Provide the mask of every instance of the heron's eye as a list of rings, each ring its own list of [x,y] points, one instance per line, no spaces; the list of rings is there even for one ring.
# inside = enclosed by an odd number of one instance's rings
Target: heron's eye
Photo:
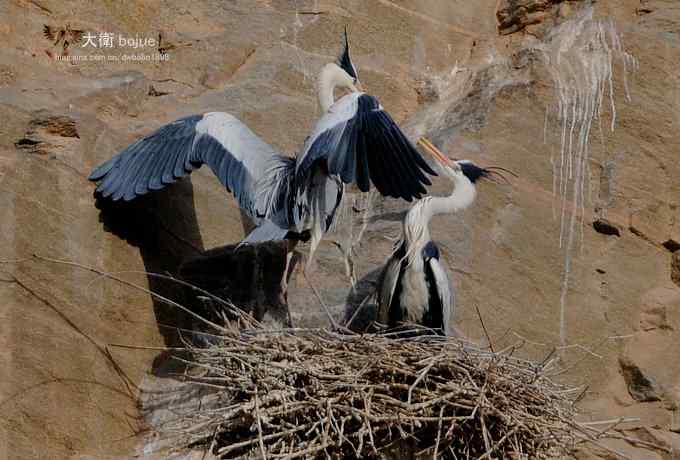
[[[351,79],[353,80],[353,84],[356,84],[357,82],[357,78],[355,78]]]

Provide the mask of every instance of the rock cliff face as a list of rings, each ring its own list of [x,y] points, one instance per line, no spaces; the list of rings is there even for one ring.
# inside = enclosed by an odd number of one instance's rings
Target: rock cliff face
[[[95,206],[88,171],[133,141],[177,117],[209,111],[228,111],[246,122],[261,137],[287,154],[294,155],[319,115],[314,86],[317,71],[338,53],[343,27],[348,23],[361,82],[414,138],[425,134],[450,155],[508,168],[520,174],[511,186],[482,184],[475,207],[460,215],[436,218],[431,225],[457,289],[456,328],[474,340],[486,340],[475,306],[479,309],[494,346],[499,349],[520,341],[523,355],[540,360],[556,346],[569,382],[589,386],[581,405],[585,418],[639,417],[639,422],[621,426],[636,436],[677,450],[680,427],[680,363],[676,352],[680,337],[680,163],[676,160],[680,139],[680,6],[672,0],[600,0],[588,16],[586,1],[492,0],[244,1],[103,1],[11,0],[0,3],[0,302],[0,458],[126,458],[140,448],[132,436],[140,426],[136,405],[137,388],[151,372],[162,382],[170,379],[160,348],[177,339],[177,326],[191,325],[143,291],[88,270],[89,266],[170,296],[175,289],[143,272],[178,274],[181,263],[240,240],[248,227],[234,201],[207,169],[121,210],[115,222]],[[298,327],[325,324],[326,317],[308,282],[312,282],[333,313],[343,316],[353,280],[370,289],[370,280],[390,252],[406,203],[351,193],[343,208],[343,224],[321,244],[308,281],[294,273],[289,294],[290,318]],[[608,446],[636,458],[672,458],[661,450],[645,452],[622,441]],[[439,178],[430,190],[436,195],[448,192],[451,184]],[[131,59],[167,52],[167,59]],[[87,32],[99,47],[85,46]],[[112,47],[98,41],[111,33]],[[45,24],[52,30],[52,40],[42,34]]]

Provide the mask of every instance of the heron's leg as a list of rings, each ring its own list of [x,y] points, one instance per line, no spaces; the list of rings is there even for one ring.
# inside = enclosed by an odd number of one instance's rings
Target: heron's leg
[[[286,251],[285,264],[280,283],[280,303],[287,304],[288,275],[289,267],[293,252]]]
[[[295,266],[295,261],[293,260],[295,255],[295,248],[298,242],[290,240],[287,240],[286,254],[285,259],[285,264],[280,284],[280,300],[282,304],[287,305],[288,283],[292,270]]]
[[[293,257],[291,263],[289,275],[289,281],[294,272],[296,275],[296,280],[298,279],[297,277],[301,276],[306,279],[306,274],[307,264],[308,260],[306,255],[300,252],[296,252]]]

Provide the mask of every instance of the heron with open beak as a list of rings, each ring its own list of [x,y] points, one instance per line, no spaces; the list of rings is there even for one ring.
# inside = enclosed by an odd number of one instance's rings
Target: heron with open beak
[[[480,180],[507,181],[501,172],[511,172],[499,167],[481,167],[468,160],[455,160],[446,156],[424,137],[417,142],[433,156],[440,174],[451,179],[454,186],[452,193],[443,197],[427,196],[415,203],[404,217],[401,236],[395,245],[395,249],[385,265],[378,282],[378,321],[391,327],[403,322],[416,323],[432,329],[444,335],[451,335],[451,321],[455,305],[455,291],[441,260],[439,249],[430,236],[429,223],[433,216],[461,211],[469,207],[476,197],[476,185]]]

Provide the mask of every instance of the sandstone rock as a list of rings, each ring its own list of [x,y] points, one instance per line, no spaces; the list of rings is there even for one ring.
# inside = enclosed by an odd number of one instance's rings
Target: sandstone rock
[[[680,434],[680,410],[676,410],[673,414],[673,419],[669,428],[670,431],[676,433]]]
[[[79,136],[76,127],[75,120],[67,116],[40,116],[31,121],[29,125],[29,132],[32,133],[39,129],[43,129],[47,134],[60,136],[61,137],[73,137],[78,138]]]
[[[680,250],[673,253],[671,260],[671,279],[674,283],[680,287]]]
[[[660,5],[658,5],[658,0],[640,0],[640,5],[636,9],[636,14],[642,16],[653,13],[658,9]]]
[[[541,23],[553,13],[558,16],[565,17],[569,12],[567,8],[563,9],[558,6],[564,0],[503,0],[503,2],[497,11],[496,15],[499,23],[498,27],[501,34],[511,34],[532,25]]]
[[[243,51],[239,50],[235,52],[240,54],[240,59],[230,59],[226,64],[222,63],[218,66],[214,65],[208,65],[205,69],[199,80],[201,84],[208,88],[214,89],[219,88],[226,84],[233,74],[241,68],[255,52],[255,48],[250,48]]]
[[[680,453],[680,434],[675,433],[671,431],[667,431],[653,428],[643,428],[653,439],[659,445],[664,447],[670,450],[677,458],[676,454]]]
[[[429,103],[436,101],[440,96],[435,85],[432,80],[426,79],[420,79],[416,81],[415,91],[416,91],[418,95],[418,101],[420,104]]]
[[[641,297],[640,316],[640,329],[644,331],[648,331],[656,329],[662,329],[671,330],[675,328],[669,321],[668,315],[669,311],[674,312],[680,310],[680,290],[669,287],[658,287],[647,292]]]
[[[635,16],[636,1],[598,0],[593,16],[613,22],[639,66],[614,53],[613,100],[605,96],[598,127],[594,123],[587,161],[616,169],[616,181],[600,178],[599,203],[585,202],[585,222],[604,216],[617,225],[634,215],[632,225],[643,238],[628,234],[616,239],[581,230],[578,214],[570,270],[560,236],[560,198],[553,173],[560,152],[557,85],[538,50],[553,24],[569,20],[584,2],[500,1],[504,24],[499,33],[496,0],[454,3],[449,0],[356,2],[320,1],[321,15],[295,14],[314,2],[193,2],[126,2],[125,8],[104,8],[97,2],[0,2],[0,187],[0,260],[17,260],[39,252],[116,273],[141,286],[181,299],[181,294],[143,272],[177,274],[182,261],[240,241],[247,227],[231,197],[206,168],[140,202],[140,209],[123,208],[116,223],[96,210],[87,176],[91,169],[140,137],[181,116],[217,110],[237,115],[265,140],[288,155],[298,150],[319,116],[314,88],[317,69],[337,56],[342,29],[349,23],[355,61],[363,84],[413,137],[428,135],[450,155],[511,169],[521,175],[508,186],[480,183],[476,203],[467,212],[433,218],[430,233],[437,240],[457,291],[456,325],[469,337],[484,337],[473,307],[479,305],[493,344],[500,349],[515,340],[510,330],[528,339],[521,356],[540,360],[559,339],[562,325],[569,344],[603,344],[596,352],[603,359],[582,358],[574,346],[564,354],[578,363],[566,376],[593,389],[580,404],[586,412],[596,406],[603,419],[644,412],[641,423],[666,426],[672,415],[659,403],[616,406],[606,390],[618,374],[620,349],[664,390],[680,380],[678,309],[667,304],[642,321],[647,330],[631,335],[641,320],[640,293],[669,282],[668,252],[658,249],[668,240],[680,241],[671,223],[680,221],[676,206],[679,146],[675,114],[680,113],[675,72],[680,56],[677,40],[680,11],[669,1],[650,1],[639,5],[654,12]],[[178,339],[169,332],[187,321],[143,292],[121,286],[76,267],[31,263],[0,265],[1,279],[10,274],[19,282],[0,282],[0,369],[0,395],[4,416],[0,422],[0,458],[68,458],[75,455],[131,457],[138,408],[93,342],[162,347]],[[48,59],[41,31],[45,23],[64,24],[75,12],[87,20],[86,29],[152,37],[172,24],[168,62],[66,63]],[[360,242],[351,245],[352,269],[359,280],[380,266],[391,251],[407,203],[378,199]],[[320,246],[311,279],[331,313],[343,319],[351,284],[343,253],[330,235]],[[307,282],[296,274],[292,279],[288,302],[295,325],[324,326],[328,319]],[[135,384],[168,362],[156,352],[109,349]],[[49,116],[72,118],[78,137],[63,137],[64,130],[49,131]],[[452,184],[439,176],[430,189],[435,196],[450,193]],[[416,77],[436,80],[437,98],[425,84],[418,95]],[[602,276],[592,276],[595,268],[606,269],[606,295],[601,295]],[[113,230],[122,222],[138,227],[127,234]],[[356,237],[364,222],[345,222]],[[674,258],[674,280],[680,285],[680,261]],[[569,275],[563,306],[559,305],[566,271]],[[167,372],[158,385],[162,389],[172,379]],[[149,87],[168,95],[149,96]],[[607,211],[591,214],[593,203]],[[528,27],[526,36],[508,33]],[[583,183],[586,196],[594,182]],[[614,108],[617,122],[610,130]]]
[[[68,138],[79,138],[75,120],[69,116],[50,114],[44,111],[34,113],[33,119],[30,122],[24,137],[16,141],[15,145],[19,148],[28,152],[41,155],[53,154],[68,147],[72,149],[74,147]]]
[[[619,360],[621,371],[628,388],[630,394],[637,402],[642,402],[661,401],[663,392],[653,378],[644,374],[642,370],[631,359],[622,356]]]
[[[656,447],[654,450],[664,458],[675,459],[680,451],[680,435],[658,427],[651,427],[643,426],[632,429],[628,429],[621,432],[631,440],[635,439],[640,440]],[[633,445],[634,441],[629,441],[629,444]],[[633,458],[639,458],[637,456]]]
[[[0,64],[0,87],[8,86],[14,83],[16,79],[16,74],[9,65],[5,64]]]
[[[599,233],[606,235],[611,235],[620,236],[621,232],[619,226],[615,224],[604,218],[596,219],[592,224],[594,229]]]
[[[157,97],[164,96],[170,94],[169,92],[161,91],[157,90],[152,84],[150,87],[149,85],[148,95],[151,96]]]
[[[611,208],[615,202],[616,176],[617,162],[612,159],[606,159],[600,166],[600,171],[598,197],[598,201],[595,207],[595,213],[599,216],[601,211]]]
[[[669,239],[662,243],[662,244],[666,249],[672,253],[676,252],[676,251],[680,250],[680,242],[677,241],[673,239]]]
[[[626,458],[638,460],[663,460],[664,458],[661,454],[650,449],[646,449],[643,447],[633,445],[622,439],[602,439],[600,442],[608,448],[607,450],[596,447],[591,448],[602,458],[608,460],[617,460],[621,458]]]
[[[640,314],[640,329],[644,331],[648,331],[656,329],[668,329],[672,328],[668,324],[666,316],[666,307],[662,306],[650,306]]]
[[[648,241],[653,244],[658,245],[665,245],[667,242],[672,249],[673,246],[672,240],[668,238],[672,231],[672,226],[663,220],[659,220],[659,216],[666,212],[661,209],[666,206],[662,202],[658,202],[644,209],[636,212],[631,215],[630,222],[630,231],[641,238]]]

